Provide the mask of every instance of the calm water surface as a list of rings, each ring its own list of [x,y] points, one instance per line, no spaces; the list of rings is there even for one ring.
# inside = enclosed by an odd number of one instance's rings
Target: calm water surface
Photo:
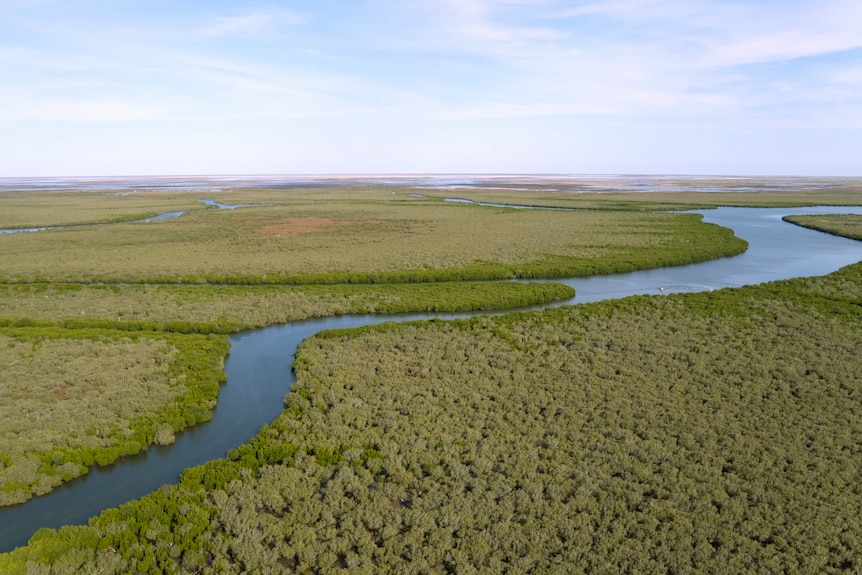
[[[98,223],[94,224],[80,224],[60,226],[33,227],[29,228],[12,228],[0,229],[0,234],[24,233],[31,232],[38,232],[54,230],[83,228],[90,227],[102,227],[106,225],[116,225],[108,223]],[[161,214],[151,217],[139,220],[133,220],[125,222],[116,222],[119,223],[146,223],[156,221],[180,218],[186,211],[174,211]]]
[[[387,321],[465,317],[479,314],[405,314],[346,316],[299,322],[241,333],[231,338],[232,348],[225,367],[229,379],[222,388],[212,421],[192,428],[178,435],[174,445],[154,448],[109,467],[93,469],[89,474],[24,504],[0,509],[0,553],[24,544],[38,528],[84,523],[102,510],[142,496],[165,484],[174,483],[183,469],[223,456],[255,435],[262,425],[273,420],[282,410],[282,399],[294,380],[290,367],[297,346],[302,340],[323,329],[351,327]],[[588,302],[640,294],[660,294],[701,291],[752,284],[801,276],[824,275],[848,264],[862,260],[862,243],[798,227],[781,221],[785,214],[842,213],[862,214],[862,208],[825,208],[780,209],[723,208],[703,211],[705,221],[728,227],[751,244],[746,254],[687,266],[561,281],[577,289],[576,297],[565,304]]]
[[[862,260],[862,242],[830,235],[783,222],[781,218],[785,215],[798,214],[826,214],[843,213],[862,214],[862,207],[816,207],[812,208],[724,208],[696,212],[704,215],[704,221],[733,229],[736,235],[749,242],[749,249],[742,255],[683,266],[560,281],[578,290],[573,303],[581,303],[641,294],[654,294],[703,291],[754,284],[796,277],[825,275],[844,266]]]

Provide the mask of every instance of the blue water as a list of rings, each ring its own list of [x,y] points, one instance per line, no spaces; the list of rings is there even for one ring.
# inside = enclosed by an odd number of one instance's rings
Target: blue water
[[[200,200],[200,202],[210,207],[216,207],[223,210],[231,210],[246,207],[251,207],[264,206],[267,204],[226,204],[212,200],[205,199]]]
[[[323,329],[355,327],[371,323],[437,318],[450,319],[480,314],[403,314],[343,316],[298,322],[245,332],[231,337],[232,347],[225,368],[228,380],[221,390],[218,405],[210,422],[193,427],[177,436],[177,441],[172,446],[156,447],[109,467],[94,469],[87,475],[24,504],[0,509],[0,553],[26,543],[30,536],[40,528],[84,523],[102,510],[142,496],[165,484],[175,482],[183,469],[223,456],[255,435],[262,425],[273,420],[282,410],[282,400],[294,380],[290,367],[298,344],[305,338]],[[642,294],[662,294],[711,290],[803,276],[824,275],[848,264],[862,260],[862,242],[847,239],[806,229],[781,221],[785,214],[843,213],[862,214],[862,208],[827,207],[790,209],[723,208],[702,211],[705,221],[733,229],[736,234],[749,242],[749,250],[741,255],[691,265],[561,281],[577,289],[576,298],[563,304],[575,304]]]
[[[151,217],[138,220],[132,220],[124,222],[93,224],[79,224],[63,226],[32,227],[30,228],[18,228],[0,229],[0,234],[35,232],[52,230],[65,229],[82,228],[95,226],[114,225],[122,223],[146,223],[156,221],[178,218],[186,213],[183,211],[174,211],[161,214]]]

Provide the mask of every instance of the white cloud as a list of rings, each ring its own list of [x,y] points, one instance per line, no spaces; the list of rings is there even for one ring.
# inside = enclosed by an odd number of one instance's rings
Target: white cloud
[[[831,74],[831,79],[836,85],[847,88],[862,90],[862,64],[857,64],[843,68]]]
[[[425,11],[438,11],[417,34],[413,29],[404,44],[412,50],[438,52],[456,58],[472,57],[492,78],[484,87],[476,83],[466,103],[452,105],[451,114],[505,114],[508,109],[515,116],[551,110],[571,114],[617,114],[620,118],[664,114],[671,118],[699,117],[705,120],[712,116],[770,125],[783,110],[803,123],[807,114],[805,106],[834,98],[842,78],[856,77],[830,56],[862,47],[862,3],[841,0],[801,1],[776,4],[741,2],[695,2],[688,0],[627,0],[579,3],[555,1],[512,2],[485,0],[452,0],[424,4]],[[813,70],[772,68],[767,74],[750,66],[769,66],[801,59],[810,59],[806,66],[831,70],[832,76],[820,73],[817,82],[811,81]],[[843,98],[859,99],[848,94],[844,85]],[[761,111],[772,105],[770,115]]]
[[[279,8],[271,8],[269,9],[260,9],[240,15],[216,18],[212,23],[201,30],[203,35],[213,37],[243,36],[251,36],[276,30],[283,26],[294,26],[308,22],[308,16],[290,10]]]
[[[80,130],[125,129],[121,122],[135,122],[134,132],[156,124],[166,134],[192,125],[218,134],[222,124],[237,126],[302,125],[311,135],[323,124],[335,140],[343,126],[388,126],[389,133],[409,144],[414,137],[405,126],[447,125],[455,136],[483,127],[468,137],[478,146],[492,127],[499,138],[513,126],[599,126],[606,130],[684,133],[741,130],[862,128],[862,3],[856,0],[789,0],[785,2],[734,0],[383,0],[341,4],[292,1],[293,11],[274,4],[216,14],[214,4],[191,4],[174,10],[166,0],[154,0],[165,12],[140,7],[135,16],[84,0],[32,12],[22,3],[0,21],[0,121],[68,122]],[[571,134],[560,127],[554,145],[563,145]]]
[[[602,17],[610,30],[619,27],[619,38],[634,31],[648,37],[651,43],[669,49],[684,43],[690,63],[697,66],[733,66],[819,56],[862,47],[862,4],[854,0],[802,0],[777,3],[769,2],[694,2],[687,0],[610,0],[557,11],[552,16],[574,22],[583,17]]]
[[[788,22],[781,26],[766,26],[762,28],[753,28],[739,32],[729,31],[723,36],[713,40],[711,48],[703,55],[702,64],[710,66],[733,66],[784,61],[806,58],[813,58],[862,48],[862,27],[856,23],[862,22],[862,9],[858,14],[854,15],[853,25],[848,25],[841,15],[832,14],[832,19],[825,19],[823,14],[812,14],[806,21]]]

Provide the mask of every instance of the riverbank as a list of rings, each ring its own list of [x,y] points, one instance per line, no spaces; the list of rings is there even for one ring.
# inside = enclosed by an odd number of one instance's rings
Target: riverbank
[[[337,450],[333,451],[333,447],[327,447],[328,452],[324,450],[319,452],[313,449],[312,454],[317,461],[319,455],[325,463],[331,458],[335,458],[334,464],[341,460],[339,459],[343,454],[339,455]],[[211,480],[219,483],[222,481],[217,479],[220,475],[217,471],[216,473],[207,475],[206,472],[203,477],[210,477]],[[368,458],[375,459],[374,453],[370,452],[368,454]],[[228,482],[233,473],[223,476],[228,478]],[[242,459],[241,454],[245,452],[241,450],[242,451],[238,452],[241,461]],[[262,437],[266,437],[267,433],[265,431]],[[656,288],[648,288],[652,290]],[[371,447],[372,451],[375,448]]]
[[[0,403],[0,506],[20,504],[34,496],[43,496],[62,484],[156,445],[170,445],[181,430],[210,419],[225,378],[222,370],[229,347],[225,334],[317,315],[425,309],[450,312],[543,305],[572,298],[575,289],[558,284],[486,283],[461,283],[452,285],[420,286],[382,286],[375,289],[282,289],[266,286],[239,288],[208,286],[124,286],[43,284],[0,286],[0,324],[0,366],[7,381],[2,387],[6,396],[14,400]],[[240,439],[249,437],[266,419],[262,419]],[[79,310],[87,310],[90,317],[71,317]],[[145,318],[135,318],[133,309],[147,313]]]
[[[646,297],[451,322],[424,322],[325,332],[304,342],[293,367],[298,375],[284,412],[251,441],[223,458],[186,471],[177,485],[106,512],[85,527],[40,533],[26,548],[0,558],[0,565],[14,573],[47,560],[49,549],[57,573],[86,567],[125,570],[254,572],[272,567],[298,571],[350,567],[381,572],[418,573],[446,564],[455,569],[588,572],[623,565],[645,572],[667,569],[756,573],[774,569],[816,572],[856,568],[862,527],[856,478],[860,472],[858,350],[862,344],[856,286],[862,285],[862,263],[828,275],[703,293]]]

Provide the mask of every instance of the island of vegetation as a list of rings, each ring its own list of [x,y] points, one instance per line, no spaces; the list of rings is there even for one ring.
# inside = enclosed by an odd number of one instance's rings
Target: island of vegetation
[[[177,483],[90,519],[89,525],[39,531],[26,546],[0,556],[2,573],[236,573],[301,572],[408,573],[769,573],[852,572],[862,568],[860,356],[862,345],[862,263],[825,276],[698,294],[645,297],[450,322],[419,322],[323,332],[303,343],[293,366],[297,376],[281,415],[228,457],[186,470]],[[508,309],[572,297],[566,285],[488,280],[561,277],[682,264],[741,252],[745,242],[693,215],[650,211],[740,202],[736,194],[568,195],[494,191],[482,201],[584,208],[565,212],[453,205],[409,190],[360,186],[346,189],[257,189],[221,193],[219,201],[257,205],[232,211],[200,205],[200,193],[4,192],[0,227],[75,226],[47,232],[0,235],[0,384],[2,396],[0,503],[13,503],[48,490],[67,479],[155,443],[169,443],[181,428],[205,420],[216,401],[229,332],[306,317],[378,311]],[[749,203],[815,203],[815,194],[772,194],[763,199],[748,193]],[[137,215],[186,210],[181,218],[136,225]],[[834,203],[859,203],[858,190],[850,189]],[[828,221],[817,225],[845,234]]]
[[[820,231],[850,238],[858,240],[862,240],[862,216],[850,214],[833,214],[831,215],[789,216],[783,217],[784,220],[801,226]]]

